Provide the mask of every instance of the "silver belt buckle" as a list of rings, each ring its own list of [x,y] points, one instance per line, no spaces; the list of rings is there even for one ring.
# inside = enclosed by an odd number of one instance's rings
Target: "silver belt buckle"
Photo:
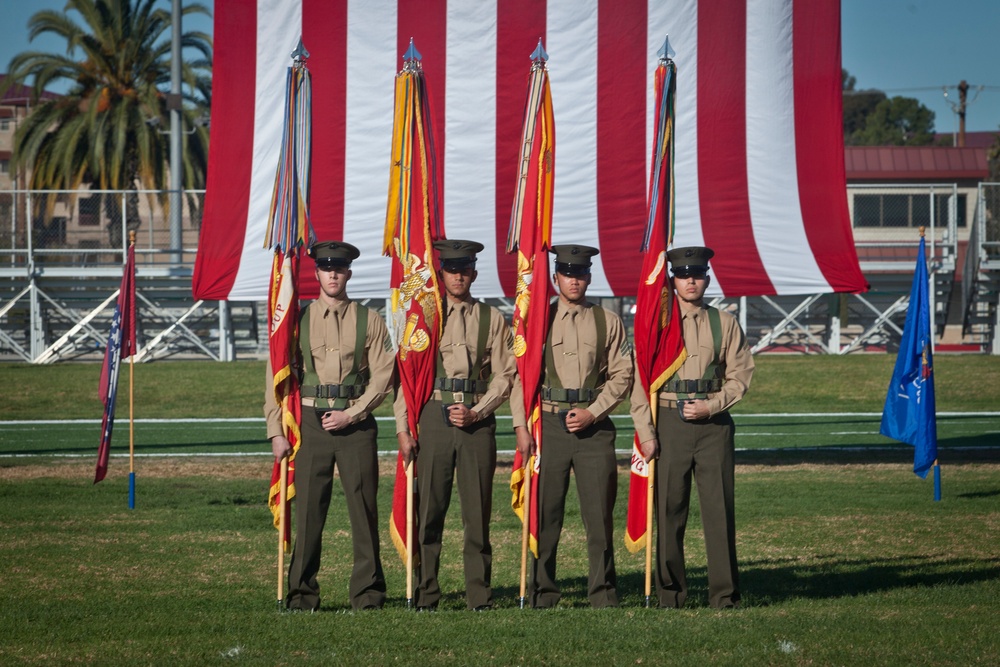
[[[464,392],[453,392],[454,400],[457,403],[464,403]]]

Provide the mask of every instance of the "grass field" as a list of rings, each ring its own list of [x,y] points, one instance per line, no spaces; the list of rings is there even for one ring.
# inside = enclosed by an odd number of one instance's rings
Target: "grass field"
[[[726,613],[707,608],[704,547],[695,511],[687,539],[692,597],[686,610],[667,612],[644,609],[642,559],[620,546],[617,553],[621,610],[592,611],[586,606],[586,551],[573,488],[558,562],[564,597],[560,609],[544,613],[518,609],[519,527],[509,507],[509,457],[502,457],[494,488],[493,528],[496,611],[481,615],[464,611],[458,507],[449,513],[442,562],[442,612],[420,616],[404,609],[405,572],[387,537],[392,456],[384,456],[379,513],[390,601],[382,612],[350,612],[347,595],[350,538],[340,490],[337,486],[325,537],[322,614],[293,616],[276,612],[276,538],[264,500],[270,466],[259,412],[262,372],[260,364],[161,363],[137,366],[137,509],[127,510],[127,460],[113,458],[107,481],[91,484],[98,436],[97,365],[64,364],[51,367],[0,366],[5,395],[0,420],[0,559],[0,664],[279,664],[413,665],[998,664],[997,601],[1000,596],[1000,416],[1000,365],[995,358],[938,356],[936,371],[939,411],[988,413],[938,416],[945,498],[933,503],[931,482],[912,475],[912,449],[878,436],[878,415],[893,360],[880,357],[761,358],[752,393],[738,411],[737,521],[744,608]],[[127,379],[123,379],[113,453],[128,450]],[[624,457],[616,514],[617,540],[624,525],[627,484]],[[619,449],[628,448],[629,423],[619,418]],[[501,420],[499,448],[510,449],[509,421]],[[384,423],[380,449],[392,450],[389,424]]]

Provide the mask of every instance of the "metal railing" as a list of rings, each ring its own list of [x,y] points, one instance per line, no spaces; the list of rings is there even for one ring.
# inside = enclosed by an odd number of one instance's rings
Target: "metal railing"
[[[12,190],[0,192],[0,275],[13,278],[0,285],[0,356],[41,363],[77,358],[98,358],[110,317],[112,295],[120,278],[128,231],[135,230],[141,309],[146,309],[140,347],[149,343],[144,360],[183,354],[230,361],[235,354],[259,356],[267,336],[260,333],[263,304],[194,301],[190,291],[204,191],[183,192],[182,248],[172,248],[168,191],[46,191]],[[964,309],[978,297],[973,289],[983,267],[1000,269],[1000,183],[969,189],[952,184],[914,185],[849,185],[847,192],[861,267],[874,288],[864,295],[806,295],[795,297],[751,297],[721,302],[740,317],[754,351],[844,354],[862,350],[889,349],[899,340],[918,239],[917,223],[926,223],[932,276],[939,290],[949,290],[961,244],[970,241],[967,257],[983,259],[978,267],[966,264],[958,277],[964,290],[954,298]],[[605,300],[604,306],[618,310],[628,322],[630,298]],[[934,312],[947,313],[948,294],[943,292]]]

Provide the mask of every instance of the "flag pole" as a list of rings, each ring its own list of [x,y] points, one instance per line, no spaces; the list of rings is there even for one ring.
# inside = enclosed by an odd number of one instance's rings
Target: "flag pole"
[[[934,502],[941,502],[941,472],[938,458],[935,458],[933,463],[934,483]],[[932,321],[930,328],[931,334],[931,342],[933,345],[933,318],[934,314],[932,309],[930,314]],[[925,238],[925,227],[920,225],[919,230],[920,238]],[[933,294],[933,283],[928,286],[929,294]],[[934,280],[931,277],[930,281]]]
[[[413,515],[414,509],[413,496],[414,486],[413,463],[411,459],[406,466],[406,546],[407,550],[406,557],[406,608],[410,610],[413,606],[413,540],[414,526]]]
[[[520,608],[524,609],[526,605],[527,571],[528,548],[529,540],[529,533],[531,498],[531,470],[533,466],[530,455],[525,463],[525,471],[524,486],[525,492],[523,508],[523,513],[521,544],[520,583]]]
[[[282,457],[281,464],[279,494],[278,558],[277,567],[277,604],[279,611],[282,607],[283,601],[283,590],[285,565],[284,561],[285,553],[285,540],[287,516],[287,490],[288,456]]]
[[[135,481],[134,458],[134,372],[135,350],[131,350],[130,359],[130,370],[129,377],[130,381],[129,402],[129,429],[130,433],[129,452],[130,467],[129,478],[129,485],[128,508],[134,510],[135,508]],[[129,243],[130,247],[134,246],[135,240],[135,230],[129,230]]]
[[[652,552],[653,550],[652,539],[654,504],[655,458],[647,462],[648,470],[648,479],[646,503],[646,546],[645,569],[645,604],[646,608],[651,608],[652,574]]]

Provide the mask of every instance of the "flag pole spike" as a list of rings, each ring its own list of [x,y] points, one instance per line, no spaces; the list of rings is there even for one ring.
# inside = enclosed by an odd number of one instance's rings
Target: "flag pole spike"
[[[290,55],[295,65],[304,65],[306,60],[310,57],[310,53],[306,49],[300,36],[300,38],[297,45]]]
[[[925,227],[923,226],[919,226],[919,234],[921,238],[925,238]]]
[[[663,44],[657,53],[660,61],[665,62],[672,61],[676,54],[669,43],[669,35],[666,35]]]
[[[409,46],[403,56],[404,64],[405,65],[412,63],[418,63],[422,60],[422,56],[415,46],[413,38],[411,37],[409,42]]]
[[[537,46],[530,56],[531,60],[536,64],[544,64],[550,58],[544,48],[541,37],[539,39]]]

